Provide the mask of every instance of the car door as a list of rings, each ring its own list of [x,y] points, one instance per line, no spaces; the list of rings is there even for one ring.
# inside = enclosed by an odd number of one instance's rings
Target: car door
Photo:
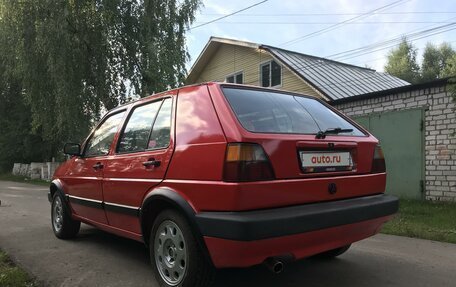
[[[119,137],[115,153],[107,158],[104,170],[104,177],[103,186],[106,214],[110,225],[133,233],[140,234],[141,230],[138,217],[143,198],[149,190],[160,183],[163,179],[170,161],[174,145],[173,135],[174,133],[173,112],[175,104],[175,92],[170,92],[163,97],[146,103],[142,103],[132,108]]]
[[[74,213],[95,223],[107,224],[107,220],[103,206],[103,193],[102,189],[103,177],[103,170],[106,158],[108,155],[115,136],[119,128],[124,115],[126,111],[119,111],[105,117],[86,142],[82,156],[74,158],[72,166],[64,179],[66,182],[67,190],[71,206]]]

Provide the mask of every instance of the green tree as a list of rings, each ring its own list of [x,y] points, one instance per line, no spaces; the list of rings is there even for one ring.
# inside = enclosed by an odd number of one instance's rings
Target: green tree
[[[443,70],[442,75],[444,77],[450,77],[448,87],[447,85],[448,92],[452,95],[454,103],[455,101],[456,103],[456,54],[455,54],[447,61],[446,65]]]
[[[452,57],[448,59],[444,68],[443,69],[442,73],[442,77],[456,77],[456,52]]]
[[[22,79],[17,65],[18,51],[18,40],[16,27],[16,23],[7,18],[2,6],[0,6],[0,40],[0,145],[0,172],[3,172],[11,168],[11,163],[17,162],[42,160],[42,154],[46,154],[47,144],[45,144],[39,135],[32,133],[31,128],[31,110],[24,100],[23,95]]]
[[[19,123],[26,122],[29,127],[28,133],[39,138],[46,147],[46,153],[41,152],[43,159],[49,158],[60,150],[64,141],[81,141],[102,112],[125,102],[131,97],[144,96],[181,85],[186,75],[185,64],[189,59],[185,44],[185,33],[194,19],[194,15],[200,4],[200,0],[50,0],[26,0],[22,1],[0,1],[0,38],[5,45],[0,45],[1,60],[10,63],[3,69],[9,73],[14,70],[14,77],[6,77],[3,84],[5,99],[17,101],[29,118],[16,118],[17,125],[22,127]],[[6,113],[0,115],[5,120],[11,116],[12,110],[2,102],[0,109],[6,109]],[[17,81],[17,91],[13,94],[11,88],[14,81]],[[9,150],[0,149],[0,154]],[[2,132],[0,142],[5,136]]]
[[[421,81],[425,82],[444,77],[444,71],[447,66],[448,62],[456,55],[456,51],[447,43],[443,43],[438,47],[428,42],[423,54],[423,61],[421,67]]]
[[[411,83],[417,83],[420,78],[420,70],[416,60],[417,51],[415,47],[404,38],[400,44],[396,49],[392,49],[389,53],[387,57],[387,63],[384,68],[386,72],[392,75]]]

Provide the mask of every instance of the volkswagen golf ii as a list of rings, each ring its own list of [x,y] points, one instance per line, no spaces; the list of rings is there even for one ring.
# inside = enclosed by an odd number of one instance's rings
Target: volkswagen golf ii
[[[56,237],[64,239],[76,236],[82,222],[121,236],[143,242],[149,247],[153,273],[161,286],[206,286],[211,284],[216,268],[243,267],[264,263],[275,272],[280,272],[285,262],[317,255],[331,257],[343,254],[352,243],[376,234],[382,226],[398,209],[398,199],[384,193],[386,177],[384,156],[377,140],[360,126],[324,102],[312,97],[269,89],[220,83],[208,83],[185,87],[154,95],[109,111],[83,144],[65,144],[64,152],[72,157],[57,169],[50,188],[49,199],[52,204],[52,226]]]

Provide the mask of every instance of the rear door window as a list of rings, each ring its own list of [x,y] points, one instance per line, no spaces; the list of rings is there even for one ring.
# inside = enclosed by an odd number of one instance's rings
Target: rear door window
[[[167,98],[165,99],[154,102],[137,107],[133,110],[121,135],[117,151],[119,153],[138,152],[153,149],[159,149],[168,147],[170,142],[171,115],[172,111],[172,98]]]
[[[134,109],[121,135],[117,151],[120,153],[131,152],[143,151],[147,148],[151,130],[153,124],[158,111],[163,101],[157,101],[148,104],[137,107]]]
[[[315,134],[321,131],[338,128],[345,129],[351,129],[351,132],[341,133],[339,135],[365,136],[363,132],[315,99],[271,91],[223,87],[224,94],[241,124],[248,131],[260,133],[279,133],[302,134]]]

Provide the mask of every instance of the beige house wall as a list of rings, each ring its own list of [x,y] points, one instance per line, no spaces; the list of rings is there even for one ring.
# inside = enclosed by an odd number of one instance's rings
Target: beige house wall
[[[260,86],[260,64],[264,63],[273,59],[268,52],[258,49],[227,44],[220,46],[197,79],[197,83],[213,81],[217,81],[221,82],[225,81],[226,77],[235,73],[240,72],[244,72],[244,84]],[[321,95],[302,79],[297,76],[290,70],[286,67],[282,66],[282,85],[274,88],[301,93],[321,98]]]

